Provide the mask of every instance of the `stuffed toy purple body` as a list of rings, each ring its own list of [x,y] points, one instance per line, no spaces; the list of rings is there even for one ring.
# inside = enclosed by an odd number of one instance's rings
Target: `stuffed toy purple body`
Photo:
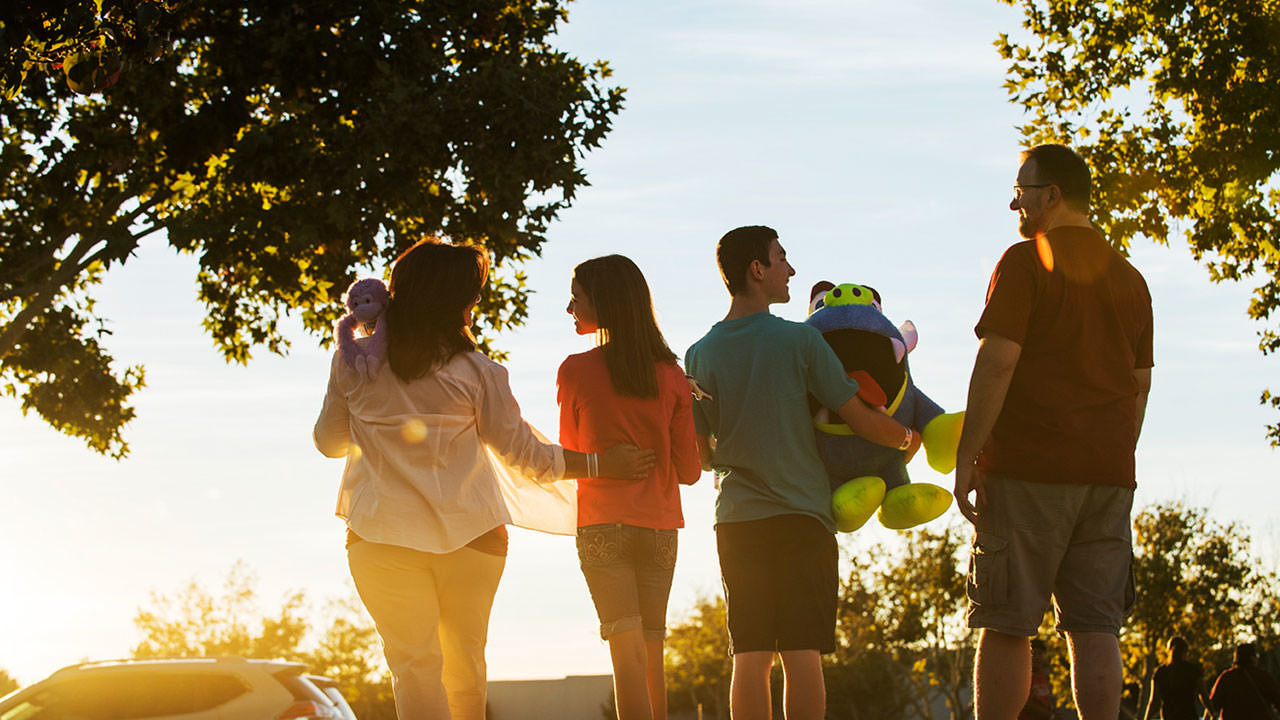
[[[340,353],[345,363],[370,379],[375,378],[386,356],[387,336],[385,325],[385,316],[390,297],[388,289],[382,280],[374,278],[365,278],[354,281],[346,291],[344,302],[350,313],[339,321],[335,331]],[[355,334],[358,327],[368,339],[365,343],[356,343]]]

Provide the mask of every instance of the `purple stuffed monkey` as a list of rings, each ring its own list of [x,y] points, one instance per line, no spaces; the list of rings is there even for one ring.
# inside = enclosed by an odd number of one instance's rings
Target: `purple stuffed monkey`
[[[340,353],[344,361],[370,379],[375,378],[386,353],[385,311],[389,302],[389,292],[383,280],[373,278],[358,279],[350,285],[345,294],[345,304],[350,312],[337,324],[336,333]],[[355,341],[355,331],[358,326],[369,339],[362,346]]]

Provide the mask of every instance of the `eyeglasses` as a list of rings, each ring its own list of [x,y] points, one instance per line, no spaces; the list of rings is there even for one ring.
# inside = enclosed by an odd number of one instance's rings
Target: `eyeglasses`
[[[1016,184],[1013,186],[1015,199],[1019,199],[1022,197],[1024,189],[1040,188],[1051,187],[1055,183],[1046,183],[1044,184]]]

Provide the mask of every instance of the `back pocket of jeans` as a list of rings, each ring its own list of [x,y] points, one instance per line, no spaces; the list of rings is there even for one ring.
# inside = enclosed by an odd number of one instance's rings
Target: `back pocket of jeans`
[[[654,563],[663,570],[672,570],[675,566],[677,555],[677,529],[654,529]]]
[[[607,566],[618,561],[621,551],[621,526],[616,524],[584,526],[579,528],[576,542],[581,567],[598,567]]]
[[[971,550],[969,569],[966,582],[966,592],[970,601],[977,605],[1006,603],[1008,592],[1008,544],[1005,539],[986,533],[978,532],[975,536]]]

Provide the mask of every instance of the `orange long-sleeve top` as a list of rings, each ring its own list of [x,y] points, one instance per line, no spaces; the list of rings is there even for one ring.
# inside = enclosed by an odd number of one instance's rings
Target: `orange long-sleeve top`
[[[647,480],[636,482],[605,477],[578,479],[578,526],[615,523],[666,530],[684,526],[678,485],[695,483],[701,472],[692,415],[690,388],[682,370],[674,363],[656,362],[659,390],[656,398],[639,398],[621,395],[614,390],[601,348],[569,356],[560,366],[557,379],[560,414],[560,442],[563,447],[580,452],[600,452],[621,442],[656,451],[656,465]]]

